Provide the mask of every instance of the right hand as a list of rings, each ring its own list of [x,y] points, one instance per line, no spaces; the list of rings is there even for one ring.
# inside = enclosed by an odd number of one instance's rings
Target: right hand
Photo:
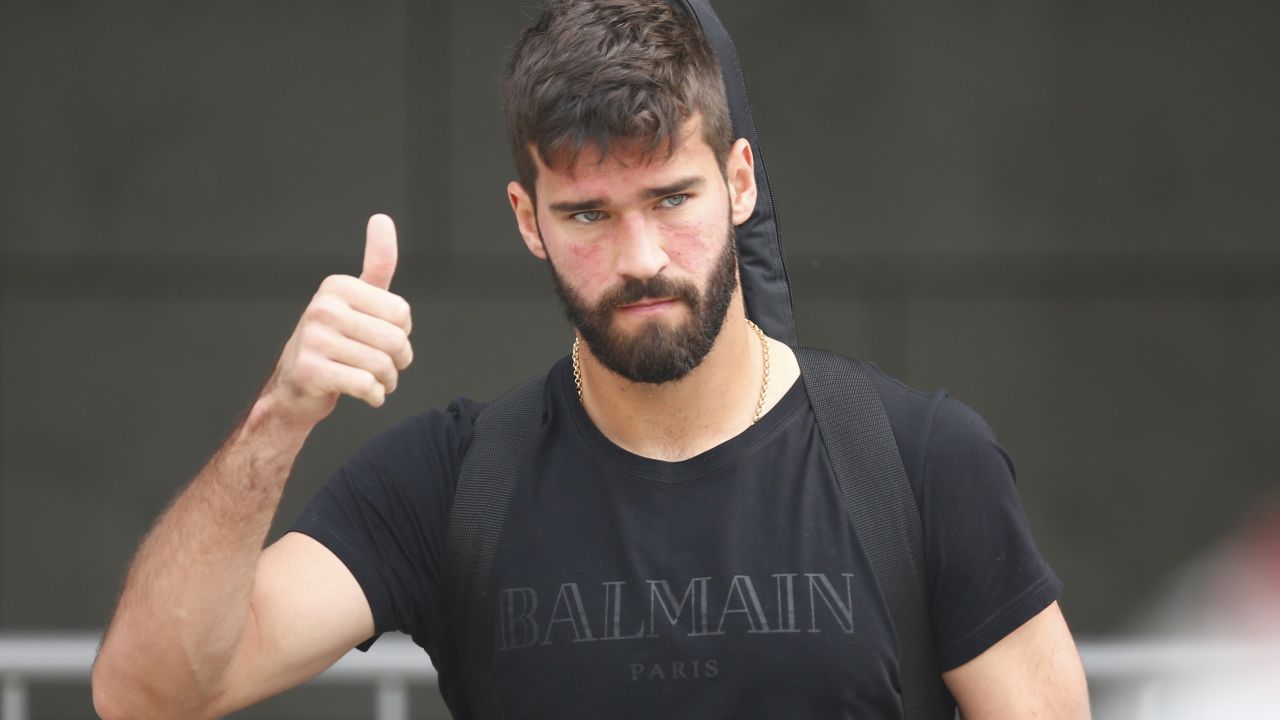
[[[379,408],[398,383],[399,372],[411,364],[413,353],[408,337],[412,328],[409,303],[389,291],[397,260],[397,244],[394,224],[388,216],[377,213],[368,222],[363,267],[360,278],[337,274],[326,278],[304,312],[284,350],[263,395],[270,395],[294,421],[316,424],[332,411],[340,394],[348,394]]]

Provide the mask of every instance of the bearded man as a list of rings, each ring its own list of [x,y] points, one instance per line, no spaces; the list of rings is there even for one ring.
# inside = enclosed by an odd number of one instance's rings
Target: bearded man
[[[413,359],[409,305],[389,289],[397,258],[394,225],[385,215],[370,218],[362,275],[328,277],[305,311],[271,378],[239,428],[151,530],[138,552],[94,671],[94,702],[103,717],[214,717],[240,708],[312,678],[355,646],[365,650],[384,631],[405,631],[432,656],[447,705],[459,717],[901,718],[905,716],[898,639],[866,548],[849,521],[793,348],[747,318],[738,240],[761,213],[758,149],[734,132],[721,62],[689,7],[662,0],[558,0],[527,29],[513,51],[502,87],[517,176],[506,190],[523,242],[547,267],[575,334],[567,354],[537,387],[541,419],[526,440],[487,584],[483,698],[458,663],[467,628],[447,607],[445,544],[460,475],[483,404],[465,400],[406,419],[375,438],[336,473],[282,538],[261,550],[292,463],[308,434],[345,393],[379,407]],[[1034,547],[1014,490],[1011,464],[980,416],[944,393],[916,393],[868,366],[919,508],[938,672],[966,718],[1085,717],[1089,713],[1080,661],[1056,603],[1062,586]]]

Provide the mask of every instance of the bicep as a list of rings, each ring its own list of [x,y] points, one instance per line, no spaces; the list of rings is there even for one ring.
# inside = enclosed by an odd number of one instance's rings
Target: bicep
[[[1018,717],[1077,719],[1089,717],[1087,689],[1081,661],[1058,604],[1055,602],[969,662],[943,674],[943,679],[955,698],[964,718],[971,720]]]
[[[211,714],[220,715],[247,706],[307,681],[333,664],[352,648],[375,634],[372,610],[358,582],[343,562],[321,543],[303,533],[289,532],[262,552],[257,566],[249,621],[240,646],[228,672],[227,691],[220,696]]]

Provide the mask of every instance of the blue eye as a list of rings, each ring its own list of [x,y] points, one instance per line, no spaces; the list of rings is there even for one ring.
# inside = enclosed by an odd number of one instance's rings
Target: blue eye
[[[574,220],[580,223],[587,224],[593,223],[603,219],[604,215],[603,211],[595,210],[589,210],[575,213],[569,217]]]
[[[661,200],[661,204],[666,207],[676,207],[682,205],[690,196],[686,194],[678,194],[665,197]]]

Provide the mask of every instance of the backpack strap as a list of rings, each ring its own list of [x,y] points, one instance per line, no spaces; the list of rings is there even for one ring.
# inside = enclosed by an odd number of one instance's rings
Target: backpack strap
[[[493,648],[489,610],[489,580],[519,470],[531,439],[543,417],[545,371],[512,389],[485,407],[476,419],[451,505],[445,550],[446,596],[453,629],[456,667],[462,685],[466,717],[476,720],[491,720],[499,717],[490,674]]]
[[[858,537],[867,554],[875,578],[890,611],[898,643],[901,689],[906,720],[946,720],[955,716],[955,703],[942,681],[936,657],[925,572],[920,516],[884,406],[867,372],[858,361],[825,351],[798,347],[796,355],[824,445]]]

